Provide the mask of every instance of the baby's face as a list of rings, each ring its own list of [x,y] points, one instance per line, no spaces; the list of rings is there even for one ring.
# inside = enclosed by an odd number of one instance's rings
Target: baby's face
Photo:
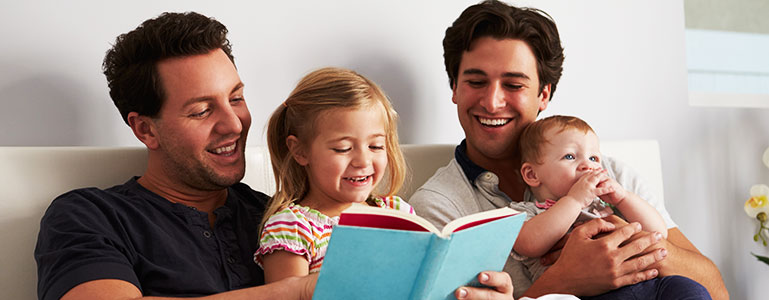
[[[545,131],[544,136],[549,143],[542,145],[540,159],[542,163],[533,165],[534,170],[542,184],[542,196],[555,200],[567,195],[571,187],[581,176],[592,170],[601,169],[601,163],[600,144],[597,136],[592,130],[585,133],[577,129],[570,128],[559,132],[560,128],[552,128]]]

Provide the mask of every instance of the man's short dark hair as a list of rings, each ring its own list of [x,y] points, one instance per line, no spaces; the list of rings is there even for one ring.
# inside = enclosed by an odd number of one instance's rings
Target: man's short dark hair
[[[443,42],[445,67],[449,77],[449,82],[452,88],[455,86],[463,53],[470,50],[470,47],[475,40],[482,37],[491,37],[497,39],[516,39],[524,41],[531,49],[536,59],[538,76],[540,83],[539,90],[540,94],[545,85],[551,84],[551,99],[561,75],[564,56],[557,28],[551,17],[546,13],[540,10],[532,8],[519,8],[494,0],[488,0],[481,3],[468,7],[462,13],[446,31]]]
[[[228,30],[224,25],[214,19],[194,12],[180,13],[172,13],[166,12],[154,19],[146,20],[135,29],[117,37],[114,45],[106,54],[103,64],[103,70],[108,82],[111,98],[121,114],[124,121],[128,124],[127,115],[132,112],[151,117],[156,117],[164,102],[164,93],[157,69],[157,63],[168,58],[205,54],[221,48],[234,64],[234,58],[231,53],[231,46],[227,36]]]

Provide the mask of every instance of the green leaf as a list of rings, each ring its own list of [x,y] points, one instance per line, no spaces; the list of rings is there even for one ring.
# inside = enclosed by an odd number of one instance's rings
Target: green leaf
[[[760,261],[768,265],[769,265],[769,257],[757,255],[751,252],[751,254],[757,258]]]

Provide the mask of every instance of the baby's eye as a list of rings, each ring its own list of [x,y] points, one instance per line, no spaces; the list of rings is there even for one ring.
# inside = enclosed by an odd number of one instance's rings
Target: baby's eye
[[[332,148],[333,151],[339,153],[345,153],[350,151],[352,149],[350,148]]]
[[[571,160],[575,159],[574,155],[572,154],[567,154],[562,158],[564,159]]]
[[[594,162],[598,162],[600,161],[599,157],[595,156],[591,156],[589,159]]]

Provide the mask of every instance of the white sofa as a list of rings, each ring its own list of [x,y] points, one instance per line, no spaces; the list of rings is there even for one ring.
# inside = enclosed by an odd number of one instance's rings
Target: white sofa
[[[40,219],[50,202],[58,195],[72,189],[92,186],[104,188],[123,183],[132,176],[142,174],[146,164],[146,149],[137,147],[0,147],[0,164],[5,171],[0,176],[0,287],[4,299],[36,299],[36,265],[33,256]],[[662,182],[658,142],[651,140],[605,142],[602,145],[602,151],[621,160],[640,172],[660,198],[662,197]],[[411,179],[399,194],[405,199],[440,167],[444,165],[453,157],[454,145],[402,145],[409,168]],[[247,150],[247,169],[244,181],[253,188],[269,194],[275,190],[266,146],[250,146]]]

